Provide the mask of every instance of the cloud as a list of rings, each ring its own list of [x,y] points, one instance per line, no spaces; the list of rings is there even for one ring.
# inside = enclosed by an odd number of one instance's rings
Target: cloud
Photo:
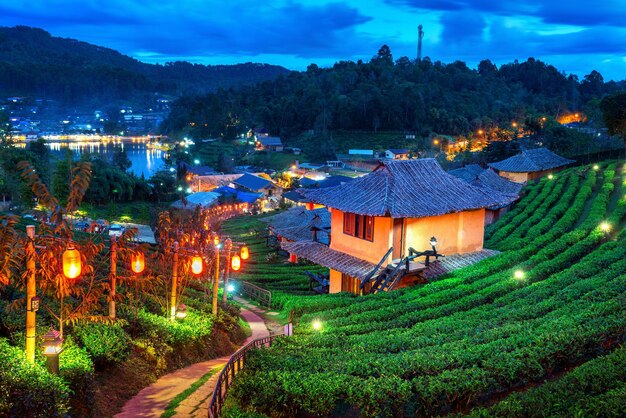
[[[281,53],[304,57],[320,57],[335,56],[339,53],[350,54],[350,50],[359,44],[372,45],[372,50],[377,42],[355,32],[355,27],[371,20],[356,9],[341,3],[308,6],[290,1],[285,2],[269,1],[260,6],[244,0],[233,0],[226,2],[192,0],[182,1],[165,0],[148,6],[140,0],[111,0],[107,2],[50,0],[31,3],[28,8],[19,1],[0,6],[4,21],[43,27],[56,34],[60,31],[62,36],[71,36],[119,49],[126,53],[152,52],[156,54],[171,55],[275,54]]]

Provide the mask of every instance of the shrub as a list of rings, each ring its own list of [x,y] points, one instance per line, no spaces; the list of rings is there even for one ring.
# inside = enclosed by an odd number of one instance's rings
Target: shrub
[[[67,384],[73,393],[70,399],[71,415],[78,416],[84,417],[93,416],[93,408],[95,388],[94,373],[94,365],[85,348],[82,348],[75,344],[72,338],[68,336],[63,343],[64,349],[60,355],[60,375]]]
[[[68,395],[69,389],[60,377],[49,374],[40,364],[31,364],[27,362],[24,353],[21,349],[9,345],[5,339],[0,339],[0,416],[23,417],[62,417],[68,412]]]
[[[96,363],[101,364],[122,362],[126,359],[130,351],[130,337],[119,324],[97,323],[91,322],[75,327],[74,331],[79,341]]]

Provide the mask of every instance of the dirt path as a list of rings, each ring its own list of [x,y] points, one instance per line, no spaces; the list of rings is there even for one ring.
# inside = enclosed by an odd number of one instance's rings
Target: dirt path
[[[156,418],[161,416],[173,398],[174,398],[211,370],[215,368],[221,368],[231,356],[226,356],[199,363],[197,363],[163,376],[150,386],[143,389],[125,404],[121,412],[114,417],[119,418],[152,417]],[[190,417],[196,414],[206,416],[209,400],[219,373],[216,373],[202,386],[181,403],[176,412],[176,417]],[[249,323],[252,333],[246,340],[244,344],[255,339],[264,337],[270,334],[263,318],[253,311],[259,309],[255,307],[248,308],[241,308],[241,316]]]

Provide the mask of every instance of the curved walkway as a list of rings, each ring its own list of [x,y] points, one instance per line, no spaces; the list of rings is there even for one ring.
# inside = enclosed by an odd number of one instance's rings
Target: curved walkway
[[[151,417],[157,418],[161,416],[173,398],[182,392],[212,369],[222,367],[229,360],[230,355],[203,362],[197,363],[163,376],[150,386],[143,389],[125,404],[121,413],[114,416],[118,418]],[[193,416],[193,412],[201,409],[203,403],[208,403],[218,374],[216,373],[201,387],[178,406],[176,416],[183,417]],[[252,333],[246,340],[243,345],[254,339],[260,338],[270,335],[262,317],[247,308],[241,308],[241,316],[249,323]],[[208,385],[211,381],[213,386]]]

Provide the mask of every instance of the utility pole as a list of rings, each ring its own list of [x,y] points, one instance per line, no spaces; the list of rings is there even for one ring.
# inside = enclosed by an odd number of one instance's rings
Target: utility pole
[[[175,321],[177,305],[176,301],[177,297],[177,290],[178,268],[178,259],[179,243],[174,241],[173,269],[172,278],[172,283],[170,303],[170,321]]]
[[[26,294],[27,298],[26,303],[26,351],[27,359],[30,363],[34,363],[35,359],[36,331],[36,310],[33,309],[33,304],[32,300],[36,297],[36,257],[34,241],[35,237],[35,225],[28,225],[26,228],[28,242],[27,240],[26,253],[27,259],[26,263],[27,269]]]
[[[215,247],[216,256],[215,259],[216,266],[215,269],[215,274],[213,286],[212,303],[212,314],[217,316],[218,308],[218,297],[219,281],[220,259],[220,246],[218,243]]]
[[[111,260],[110,273],[111,279],[110,283],[111,287],[110,291],[109,314],[110,319],[115,320],[116,318],[116,304],[115,300],[116,294],[116,277],[117,255],[117,248],[116,239],[115,235],[110,237],[111,243]]]

